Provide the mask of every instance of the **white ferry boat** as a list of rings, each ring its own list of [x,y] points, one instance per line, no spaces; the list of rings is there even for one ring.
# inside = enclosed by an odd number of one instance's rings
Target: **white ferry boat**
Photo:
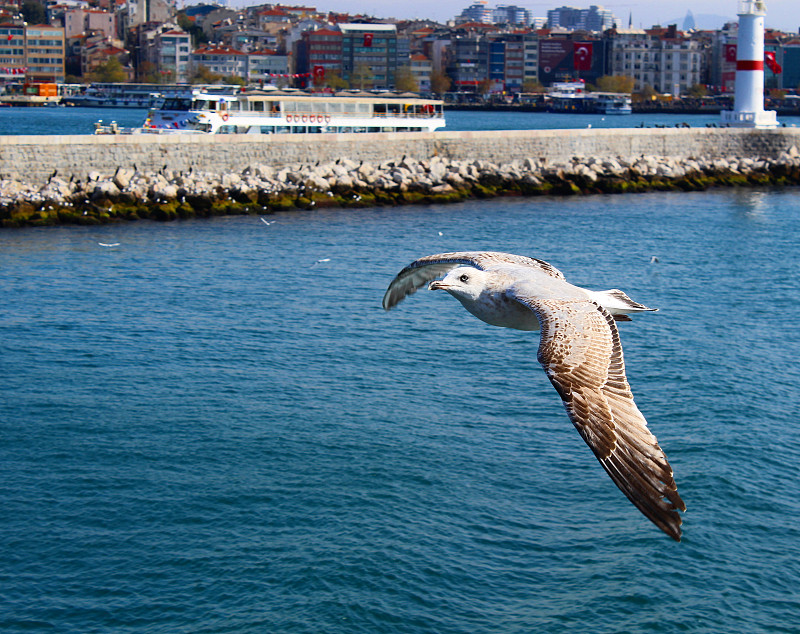
[[[630,96],[625,94],[607,93],[597,93],[596,106],[598,112],[610,115],[627,115],[632,114],[632,100]]]
[[[632,114],[632,101],[630,95],[604,92],[586,92],[584,82],[564,82],[552,84],[551,91],[545,97],[548,110],[552,112],[588,114],[598,114],[619,115]]]
[[[63,103],[75,106],[113,108],[156,108],[161,106],[166,99],[173,98],[177,96],[191,94],[192,86],[185,84],[165,84],[161,85],[149,84],[104,83],[94,83],[61,99]]]
[[[130,132],[163,134],[186,133],[229,134],[268,134],[432,131],[445,126],[442,100],[422,98],[413,93],[346,91],[331,93],[311,93],[299,90],[264,89],[244,92],[236,89],[218,90],[205,88],[193,91],[190,95],[169,99],[159,108],[150,111],[142,127]],[[96,133],[116,133],[99,125]],[[117,133],[128,132],[117,128]]]

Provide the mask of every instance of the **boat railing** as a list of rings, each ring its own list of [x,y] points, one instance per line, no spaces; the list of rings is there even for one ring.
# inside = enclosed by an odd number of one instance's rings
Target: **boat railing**
[[[226,114],[230,117],[284,119],[289,115],[293,118],[297,116],[312,116],[317,117],[321,115],[339,118],[356,118],[360,119],[367,118],[392,119],[420,119],[441,118],[444,116],[442,112],[431,112],[427,113],[421,112],[372,113],[368,112],[361,113],[347,112],[315,112],[293,111],[280,113],[264,111],[245,111],[239,110],[217,111],[192,111],[203,113]]]

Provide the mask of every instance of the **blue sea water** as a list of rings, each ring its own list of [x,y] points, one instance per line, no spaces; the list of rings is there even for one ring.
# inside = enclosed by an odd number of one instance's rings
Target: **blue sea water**
[[[480,201],[447,206],[285,212],[268,227],[256,217],[81,227],[30,228],[0,232],[0,553],[0,632],[384,632],[388,633],[567,632],[797,632],[800,609],[800,450],[795,421],[800,388],[798,357],[800,194],[789,189]],[[538,334],[494,328],[476,320],[448,295],[421,291],[387,314],[379,306],[384,289],[401,267],[422,254],[469,249],[495,249],[542,257],[561,269],[572,282],[598,289],[618,287],[659,311],[620,325],[629,378],[639,406],[669,457],[685,502],[684,540],[676,544],[645,519],[613,485],[571,424],[536,359]]]
[[[708,124],[719,124],[720,116],[714,115],[636,114],[628,116],[616,116],[502,111],[488,112],[446,110],[447,131],[485,130],[600,128],[617,128],[673,126],[685,123],[695,127],[704,127]],[[93,134],[95,122],[102,121],[107,125],[113,121],[122,127],[140,127],[146,117],[147,109],[62,107],[52,108],[7,107],[0,109],[0,135]],[[800,117],[780,117],[779,121],[787,126],[800,126]]]

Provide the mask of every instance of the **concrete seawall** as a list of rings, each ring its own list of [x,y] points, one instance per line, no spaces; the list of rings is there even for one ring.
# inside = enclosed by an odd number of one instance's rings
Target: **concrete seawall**
[[[722,128],[638,128],[620,129],[543,130],[372,134],[251,136],[247,135],[227,135],[35,136],[0,137],[0,178],[17,180],[40,186],[57,170],[60,177],[85,179],[90,172],[113,174],[117,168],[135,168],[142,171],[157,171],[163,168],[179,171],[192,170],[218,174],[239,173],[250,165],[260,164],[278,167],[300,163],[311,164],[344,158],[375,163],[397,160],[404,156],[420,161],[436,157],[454,160],[482,160],[497,163],[533,158],[541,162],[564,162],[576,157],[629,158],[644,156],[668,157],[680,160],[698,157],[709,159],[734,157],[773,158],[793,147],[800,147],[800,129],[753,130]]]

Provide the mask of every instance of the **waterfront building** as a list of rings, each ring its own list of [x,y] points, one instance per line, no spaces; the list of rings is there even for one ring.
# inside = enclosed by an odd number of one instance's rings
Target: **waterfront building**
[[[342,32],[338,30],[327,28],[305,31],[295,49],[295,70],[300,74],[310,73],[320,81],[332,74],[342,75]]]
[[[288,56],[269,49],[261,49],[247,52],[247,72],[246,79],[251,82],[275,83],[276,78],[280,77],[284,77],[289,74]]]
[[[488,54],[489,48],[487,38],[479,35],[464,35],[451,38],[449,50],[449,61],[447,73],[453,81],[452,90],[458,92],[478,92],[482,83],[488,79]]]
[[[378,24],[340,23],[338,26],[342,34],[342,77],[350,82],[351,88],[361,88],[390,89],[394,87],[396,69],[398,64],[397,55],[397,33],[395,24]]]
[[[423,54],[419,53],[411,56],[409,60],[409,66],[411,74],[417,83],[420,93],[428,93],[431,89],[430,77],[433,71],[433,65],[431,60]]]
[[[673,25],[667,28],[657,27],[649,30],[627,29],[616,29],[610,36],[609,74],[632,77],[634,81],[634,90],[639,91],[647,85],[662,93],[670,93],[676,96],[686,93],[693,86],[700,83],[701,70],[700,66],[701,56],[699,43],[680,32]]]
[[[524,34],[501,34],[491,38],[489,44],[488,77],[490,90],[494,92],[506,92],[513,93],[520,92],[525,77],[524,68]]]
[[[778,61],[781,65],[784,72],[780,75],[781,81],[780,88],[795,88],[800,87],[800,37],[794,36],[780,46],[780,56]]]
[[[539,36],[536,32],[528,33],[523,36],[523,81],[539,81]]]
[[[24,40],[25,60],[24,65],[27,70],[25,75],[27,81],[40,83],[65,83],[65,43],[64,28],[47,25],[25,25],[24,30]],[[9,27],[9,37],[6,42],[12,45],[12,51],[15,39]]]
[[[248,58],[247,54],[239,50],[211,45],[207,45],[196,49],[190,56],[190,65],[193,70],[203,65],[213,73],[227,77],[231,76],[242,77],[247,77],[247,64]]]
[[[24,77],[26,67],[25,34],[25,28],[23,24],[1,23],[0,28],[0,80],[5,82],[18,81]]]
[[[132,32],[136,42],[136,58],[138,62],[137,67],[141,75],[156,74],[165,81],[174,82],[187,81],[190,73],[191,36],[175,24],[171,23],[144,23],[135,27]],[[147,64],[147,73],[143,72],[143,64]]]

